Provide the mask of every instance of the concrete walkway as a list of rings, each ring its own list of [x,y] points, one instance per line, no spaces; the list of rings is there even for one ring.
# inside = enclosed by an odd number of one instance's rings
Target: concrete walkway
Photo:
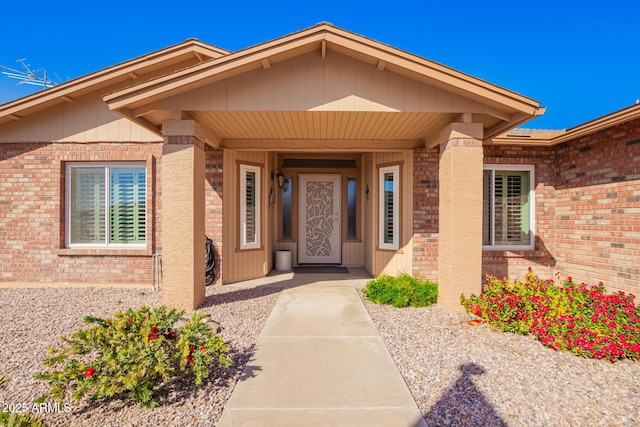
[[[348,275],[291,274],[292,278],[285,281],[287,288],[282,291],[257,343],[255,352],[230,398],[218,425],[227,426],[427,426],[403,379],[361,301],[357,289],[362,287],[367,279],[357,273]]]

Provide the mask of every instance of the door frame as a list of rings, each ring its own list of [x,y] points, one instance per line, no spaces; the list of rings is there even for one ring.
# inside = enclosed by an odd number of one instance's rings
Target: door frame
[[[297,244],[298,264],[342,264],[342,174],[336,173],[298,173],[298,217],[297,221],[298,235]],[[306,244],[306,183],[310,179],[314,180],[322,179],[334,181],[333,200],[333,216],[332,220],[334,224],[331,243],[331,248],[332,254],[322,259],[310,260],[304,253],[304,248]]]

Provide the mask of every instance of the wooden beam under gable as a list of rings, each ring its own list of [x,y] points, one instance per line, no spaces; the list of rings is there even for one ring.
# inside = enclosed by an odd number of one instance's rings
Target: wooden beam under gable
[[[135,122],[141,126],[147,129],[158,136],[162,137],[161,128],[143,117],[134,117],[131,110],[127,109],[121,109],[119,110],[115,110],[116,113]]]
[[[424,147],[424,140],[337,140],[315,139],[262,139],[258,140],[246,139],[222,139],[222,147],[230,149],[248,151],[267,151],[316,152],[323,151],[321,152],[369,151],[376,151],[395,152]]]
[[[495,111],[491,112],[486,112],[486,114],[493,117],[501,120],[507,122],[511,121],[512,117],[513,116],[506,114],[508,113],[503,113]]]
[[[204,141],[201,141],[209,145],[214,148],[220,148],[222,143],[222,138],[214,132],[211,128],[201,121],[190,112],[188,111],[174,111],[174,119],[185,119],[194,120],[198,124],[204,135],[203,137]]]
[[[271,66],[271,64],[268,58],[265,58],[261,60],[261,62],[263,69],[269,69]]]
[[[131,110],[131,114],[132,113],[134,117],[141,117],[154,111],[163,109],[163,105],[161,101],[157,101],[152,103],[151,103]]]

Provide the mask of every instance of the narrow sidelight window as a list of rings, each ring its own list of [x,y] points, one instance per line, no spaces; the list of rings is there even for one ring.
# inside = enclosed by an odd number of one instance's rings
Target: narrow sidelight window
[[[240,249],[251,249],[260,247],[260,213],[261,209],[260,198],[261,167],[242,164],[240,166],[240,204],[241,230]]]
[[[292,239],[292,193],[293,195],[292,186],[292,177],[287,177],[281,191],[282,197],[281,196],[282,203],[281,207],[282,211],[282,239]]]
[[[483,246],[487,249],[499,249],[520,250],[533,249],[534,245],[533,232],[533,188],[531,184],[533,180],[534,166],[495,166],[487,165],[483,175]]]
[[[67,165],[67,208],[66,212],[67,234],[67,247],[118,246],[146,245],[146,172],[144,164],[111,164],[79,163]]]
[[[357,239],[357,182],[355,178],[348,178],[347,181],[347,239],[352,240]]]
[[[380,229],[379,232],[379,247],[382,249],[399,250],[399,217],[400,213],[399,198],[399,166],[391,166],[379,169],[379,181],[380,195],[379,199],[380,203],[379,220]]]

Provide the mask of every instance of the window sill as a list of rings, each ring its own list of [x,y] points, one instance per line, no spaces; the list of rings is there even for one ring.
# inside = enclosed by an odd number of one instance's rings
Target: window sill
[[[236,249],[236,253],[253,252],[260,251],[264,251],[264,246],[260,246],[262,247],[254,248],[238,248]]]
[[[111,248],[62,248],[57,251],[57,256],[149,256],[153,255],[152,249],[144,248],[129,249],[121,248],[113,249]]]
[[[392,249],[376,247],[376,250],[380,252],[387,252],[399,254],[404,254],[404,253],[403,249]]]
[[[500,256],[508,258],[527,258],[539,255],[539,251],[532,248],[528,249],[518,249],[520,250],[512,249],[508,250],[504,249],[487,249],[483,248],[483,254],[487,256]]]
[[[506,247],[502,246],[501,247],[497,247],[483,246],[482,251],[493,252],[515,253],[530,252],[535,251],[535,247],[531,246]]]

